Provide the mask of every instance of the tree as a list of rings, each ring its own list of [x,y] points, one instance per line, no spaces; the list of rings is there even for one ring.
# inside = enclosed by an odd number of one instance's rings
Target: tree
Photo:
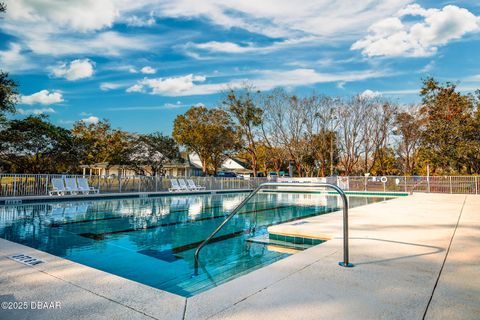
[[[395,126],[396,128],[394,132],[400,139],[397,146],[397,153],[399,156],[403,169],[404,175],[414,175],[418,160],[418,150],[420,146],[422,134],[422,121],[418,106],[412,106],[407,110],[396,114],[395,121]]]
[[[375,162],[377,161],[377,157],[383,154],[380,150],[387,148],[393,127],[394,117],[396,110],[395,106],[381,98],[374,98],[360,97],[366,100],[366,107],[364,116],[363,141],[363,172],[366,173],[371,172]]]
[[[372,166],[370,173],[377,176],[380,175],[397,175],[401,172],[398,166],[398,161],[396,160],[395,153],[395,149],[388,147],[383,147],[376,150]]]
[[[144,173],[149,170],[151,175],[154,176],[162,172],[164,164],[168,161],[172,161],[174,160],[181,161],[179,149],[173,138],[164,135],[158,132],[145,135],[139,135],[133,140],[130,152],[129,159],[133,168],[138,172]]]
[[[342,152],[342,154],[339,161],[343,168],[345,175],[351,175],[355,169],[360,160],[362,149],[365,150],[364,145],[364,135],[363,133],[365,116],[367,108],[366,100],[362,99],[358,96],[355,96],[349,101],[342,104],[338,109],[339,127],[338,141]]]
[[[76,148],[75,140],[69,130],[51,124],[46,116],[30,116],[24,119],[9,121],[5,130],[0,131],[0,159],[4,167],[11,172],[26,173],[44,173],[75,172],[79,170],[78,166],[79,155]]]
[[[18,94],[17,90],[17,86],[16,82],[9,78],[9,74],[0,70],[0,120],[4,119],[4,114],[7,112],[13,113],[16,111],[15,106],[17,99]]]
[[[315,144],[315,158],[317,162],[315,164],[318,168],[317,172],[317,176],[326,176],[328,167],[331,175],[333,175],[333,168],[338,164],[339,152],[337,144],[337,136],[336,132],[323,129],[312,138]]]
[[[78,148],[82,150],[83,156],[79,164],[90,165],[100,163],[108,163],[107,168],[113,165],[128,165],[129,153],[132,139],[131,135],[123,131],[111,128],[111,124],[107,120],[103,120],[96,123],[87,123],[83,121],[79,121],[75,123],[72,132],[78,141]]]
[[[257,176],[257,171],[258,167],[257,160],[257,133],[256,131],[262,123],[262,118],[263,110],[256,106],[258,99],[255,95],[258,95],[251,86],[246,85],[243,89],[236,91],[232,89],[229,90],[223,102],[227,110],[235,121],[237,125],[239,137],[241,138],[241,145],[244,150],[246,150],[250,158],[251,163],[251,167],[255,176]]]
[[[421,112],[425,122],[425,127],[422,135],[421,150],[423,156],[432,166],[433,172],[438,171],[450,173],[467,173],[478,172],[478,165],[480,146],[479,136],[480,130],[480,125],[478,121],[478,98],[473,95],[464,95],[456,91],[456,85],[452,83],[441,84],[432,78],[426,78],[420,93],[423,103]]]
[[[238,137],[234,123],[226,111],[219,109],[208,109],[204,107],[191,107],[185,114],[177,116],[174,122],[173,137],[177,143],[184,145],[189,151],[197,153],[201,161],[203,174],[207,174],[209,167],[216,173],[225,159],[227,155],[238,149]]]
[[[307,150],[305,144],[305,112],[304,105],[300,98],[288,95],[286,91],[282,89],[276,89],[264,98],[262,107],[264,111],[264,126],[263,124],[264,139],[273,147],[280,147],[285,149],[288,159],[294,162],[299,176],[301,176],[303,171],[303,164],[302,159],[304,159]]]
[[[0,71],[0,125],[4,120],[4,113],[6,112],[15,113],[15,105],[18,95],[16,82],[9,78],[9,75],[1,70]],[[4,3],[0,3],[0,13],[6,11],[6,7]]]

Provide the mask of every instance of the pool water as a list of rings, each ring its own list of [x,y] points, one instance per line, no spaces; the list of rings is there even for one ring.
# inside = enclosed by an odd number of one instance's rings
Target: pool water
[[[130,198],[0,206],[0,237],[64,258],[154,287],[187,297],[206,290],[246,273],[272,263],[289,255],[284,252],[270,251],[270,246],[246,240],[266,235],[267,226],[299,218],[327,213],[339,208],[340,201],[336,195],[270,193],[262,192],[253,198],[215,237],[200,253],[202,267],[198,275],[194,276],[194,250],[225,218],[228,213],[246,197],[246,193],[183,196],[179,195],[143,198]],[[349,197],[351,207],[386,200],[382,197]]]

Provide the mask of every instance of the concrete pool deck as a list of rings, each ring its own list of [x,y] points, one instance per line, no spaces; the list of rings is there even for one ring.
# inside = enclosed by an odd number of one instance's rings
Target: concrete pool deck
[[[45,310],[0,310],[0,319],[244,319],[478,319],[480,314],[480,195],[416,194],[410,196],[350,209],[350,260],[356,266],[347,270],[336,264],[342,259],[341,212],[305,219],[306,223],[315,224],[333,239],[187,299],[1,239],[0,244],[0,302],[27,301],[60,302],[60,308]],[[19,253],[28,254],[48,262],[32,267],[23,265],[6,257]]]

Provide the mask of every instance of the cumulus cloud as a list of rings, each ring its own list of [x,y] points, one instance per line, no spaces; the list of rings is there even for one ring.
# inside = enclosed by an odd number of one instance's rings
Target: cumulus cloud
[[[186,95],[194,89],[196,85],[195,82],[202,82],[207,79],[203,76],[196,76],[192,74],[188,74],[190,75],[176,77],[164,78],[145,78],[127,89],[127,92],[147,92],[153,94],[168,96],[179,96]]]
[[[228,82],[216,83],[203,83],[207,80],[205,76],[196,76],[192,74],[183,76],[164,78],[144,78],[126,90],[128,92],[139,92],[157,95],[168,96],[178,96],[201,95],[213,94],[218,92],[227,88],[237,88],[243,86],[246,81],[250,81],[257,88],[261,90],[269,90],[278,87],[295,87],[305,85],[312,85],[318,83],[334,82],[343,81],[345,82],[385,76],[386,72],[369,70],[363,71],[355,71],[335,74],[327,73],[320,73],[312,69],[295,69],[286,71],[270,70],[264,70],[260,71],[251,78],[234,80]]]
[[[79,59],[71,61],[70,63],[63,63],[55,67],[51,68],[52,74],[56,77],[61,77],[65,78],[70,81],[73,81],[85,78],[88,78],[92,76],[94,72],[94,64],[91,60],[87,59]]]
[[[31,95],[25,96],[26,95],[21,95],[19,101],[22,104],[31,105],[35,104],[48,105],[59,103],[64,101],[63,97],[61,93],[57,91],[53,91],[51,92],[47,90],[42,90],[38,92]]]
[[[380,97],[382,95],[381,92],[377,91],[373,91],[369,89],[368,89],[364,91],[360,94],[360,97],[368,99],[377,98],[375,97]]]
[[[92,116],[79,120],[87,124],[96,124],[101,120],[97,117],[95,116]]]
[[[141,68],[140,72],[144,74],[154,74],[156,73],[156,69],[153,68],[149,66],[143,66],[145,67]]]
[[[368,30],[369,34],[362,39],[355,42],[351,47],[352,50],[361,50],[363,55],[370,56],[406,56],[415,57],[428,56],[436,53],[439,46],[445,45],[452,40],[459,39],[467,33],[476,32],[480,32],[480,18],[476,16],[466,9],[452,5],[448,5],[440,9],[425,9],[417,4],[413,4],[402,9],[394,16],[383,19],[370,26]],[[420,18],[420,22],[409,22],[405,18],[409,16]]]

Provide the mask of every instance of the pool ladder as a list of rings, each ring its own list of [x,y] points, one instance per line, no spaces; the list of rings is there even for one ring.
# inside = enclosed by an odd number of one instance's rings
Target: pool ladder
[[[198,246],[194,254],[194,260],[195,274],[198,274],[199,260],[199,254],[201,250],[241,209],[246,203],[262,189],[267,186],[308,187],[327,188],[335,190],[341,197],[343,204],[343,261],[338,263],[341,267],[353,267],[353,264],[349,263],[348,225],[348,200],[344,191],[336,185],[325,183],[292,183],[266,182],[268,183],[263,183],[258,186],[238,205],[237,205],[222,223]]]

